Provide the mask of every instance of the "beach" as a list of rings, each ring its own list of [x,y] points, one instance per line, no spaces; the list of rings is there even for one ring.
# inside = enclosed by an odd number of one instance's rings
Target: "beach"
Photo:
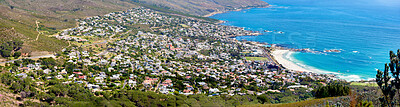
[[[284,67],[291,70],[300,71],[312,72],[316,72],[317,71],[308,70],[296,64],[291,61],[290,61],[283,57],[287,56],[285,55],[289,55],[295,52],[288,50],[282,50],[276,49],[276,50],[272,52],[273,57],[274,55],[275,60],[277,60],[279,64],[280,64]]]
[[[291,54],[295,53],[294,51],[279,49],[275,49],[272,53],[276,61],[284,67],[290,70],[299,71],[310,72],[314,73],[331,74],[340,74],[340,73],[328,71],[325,71],[314,68],[309,67],[301,66],[292,61],[288,60],[287,58],[291,56]]]
[[[356,75],[344,75],[340,73],[328,71],[325,71],[313,68],[307,68],[300,66],[289,60],[285,57],[289,56],[294,53],[294,51],[286,50],[276,49],[276,50],[272,52],[272,54],[277,62],[287,69],[296,71],[300,71],[316,73],[323,74],[333,74],[337,75],[338,78],[343,79],[349,81],[358,81],[362,80],[360,76]],[[371,79],[366,79],[369,80]]]

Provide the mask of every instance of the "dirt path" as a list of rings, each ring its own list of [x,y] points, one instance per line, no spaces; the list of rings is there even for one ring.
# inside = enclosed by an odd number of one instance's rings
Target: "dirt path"
[[[35,40],[36,42],[38,40],[41,33],[39,30],[39,23],[41,23],[36,20],[35,24],[36,22],[36,30],[38,33],[38,34]]]

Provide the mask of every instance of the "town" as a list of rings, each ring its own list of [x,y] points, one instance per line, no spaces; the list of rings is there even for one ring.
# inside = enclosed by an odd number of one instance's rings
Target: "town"
[[[277,63],[269,53],[274,49],[262,43],[243,41],[239,41],[232,37],[238,36],[253,35],[257,33],[243,28],[217,24],[198,19],[161,13],[141,7],[119,12],[115,12],[100,16],[95,16],[75,20],[79,23],[76,28],[66,29],[53,37],[66,40],[76,44],[68,47],[57,53],[55,58],[41,58],[37,60],[25,59],[6,64],[6,68],[15,77],[32,79],[37,87],[46,87],[49,81],[56,80],[63,84],[81,84],[94,93],[124,89],[151,91],[158,93],[176,95],[180,94],[185,95],[204,94],[209,96],[230,95],[260,95],[268,93],[276,93],[291,92],[296,93],[300,90],[306,92],[310,92],[319,86],[338,80],[335,75],[288,70]],[[262,57],[262,60],[249,60],[248,57]],[[104,38],[108,39],[101,43],[95,41],[103,41]]]

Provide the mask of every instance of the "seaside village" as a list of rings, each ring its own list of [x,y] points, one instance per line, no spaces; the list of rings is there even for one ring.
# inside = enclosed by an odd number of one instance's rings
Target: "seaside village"
[[[246,41],[239,41],[231,37],[249,35],[254,35],[254,32],[238,27],[228,26],[212,23],[199,19],[170,15],[143,8],[134,8],[126,11],[110,13],[105,15],[89,17],[82,19],[76,19],[79,23],[77,27],[62,31],[54,37],[79,44],[70,46],[57,53],[55,58],[41,58],[37,60],[25,59],[6,64],[12,69],[8,70],[16,77],[32,79],[38,87],[44,87],[46,83],[51,80],[61,81],[62,84],[81,84],[93,92],[110,91],[125,89],[148,91],[166,94],[181,94],[185,95],[204,94],[211,96],[222,95],[243,95],[252,94],[259,95],[267,93],[295,92],[299,90],[312,91],[317,85],[324,85],[336,79],[335,75],[288,70],[278,64],[270,54],[273,48],[265,47],[265,44]],[[104,43],[90,43],[99,38],[108,38]],[[260,57],[265,59],[259,60],[247,60],[246,57]]]

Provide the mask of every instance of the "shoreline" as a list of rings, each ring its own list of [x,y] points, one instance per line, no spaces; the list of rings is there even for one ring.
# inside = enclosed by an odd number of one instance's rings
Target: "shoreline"
[[[275,49],[271,54],[277,62],[287,69],[299,72],[308,72],[322,74],[331,74],[336,75],[336,78],[339,79],[345,80],[349,82],[355,81],[370,80],[368,79],[363,79],[358,75],[351,74],[349,75],[343,75],[345,74],[330,71],[326,71],[314,68],[307,68],[303,66],[299,65],[294,62],[287,59],[291,54],[295,53],[295,51],[280,49]]]
[[[219,10],[208,14],[201,16],[204,17],[209,17],[213,16],[217,14],[220,14],[232,11],[240,11],[245,9],[260,8],[266,8],[270,7],[269,3],[267,6],[252,7],[238,8],[240,9],[231,10],[227,10],[219,11]]]
[[[302,67],[289,60],[286,59],[285,56],[289,55],[289,56],[295,52],[288,50],[275,49],[271,54],[272,55],[273,55],[275,60],[280,64],[287,69],[296,71],[311,72],[316,73],[320,73],[318,72],[313,70],[309,70]]]
[[[311,67],[313,66],[307,67],[307,65],[299,64],[295,64],[297,63],[290,60],[286,59],[291,56],[291,54],[295,53],[296,52],[311,52],[313,53],[318,51],[311,51],[307,49],[283,49],[275,48],[275,50],[269,54],[272,55],[274,60],[276,60],[278,64],[282,65],[286,69],[298,72],[306,72],[322,74],[330,74],[335,75],[335,78],[351,82],[352,81],[362,81],[366,79],[360,79],[362,78],[358,75],[350,74],[352,75],[344,75],[344,74],[332,71],[326,71]],[[232,11],[242,11],[243,9],[262,8],[267,8],[271,6],[272,5],[267,5],[269,6],[252,7],[242,8],[234,10],[220,11],[213,12],[203,16],[204,17],[210,17],[217,14],[220,14]],[[233,38],[239,36],[258,36],[256,35],[235,35],[230,37],[231,38]],[[225,23],[225,21],[220,20],[215,24],[220,24]]]

